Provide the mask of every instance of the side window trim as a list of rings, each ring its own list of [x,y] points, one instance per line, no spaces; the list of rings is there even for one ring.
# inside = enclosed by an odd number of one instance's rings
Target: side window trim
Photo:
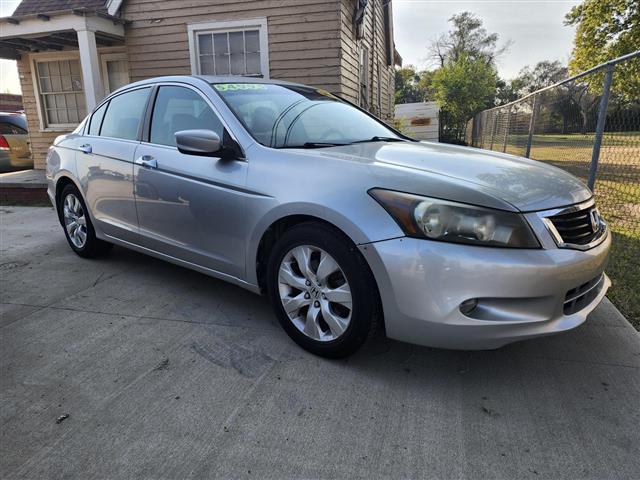
[[[140,141],[146,143],[150,143],[150,137],[151,121],[156,102],[157,97],[161,84],[154,84],[148,100],[144,116],[144,120],[142,123],[142,131],[140,137]]]
[[[146,102],[141,122],[140,123],[137,138],[138,142],[148,141],[150,124],[151,117],[155,103],[156,98],[159,88],[159,84],[152,84],[151,89]]]

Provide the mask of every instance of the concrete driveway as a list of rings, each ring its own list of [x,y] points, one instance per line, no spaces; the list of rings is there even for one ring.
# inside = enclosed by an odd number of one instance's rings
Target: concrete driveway
[[[567,334],[526,342],[487,352],[456,352],[417,347],[380,338],[349,360],[327,361],[303,352],[281,331],[264,298],[202,275],[116,247],[105,260],[83,260],[70,252],[51,208],[1,207],[0,412],[1,432],[0,477],[4,479],[33,478],[168,478],[493,478],[640,478],[640,337],[607,301],[596,310],[585,325]]]

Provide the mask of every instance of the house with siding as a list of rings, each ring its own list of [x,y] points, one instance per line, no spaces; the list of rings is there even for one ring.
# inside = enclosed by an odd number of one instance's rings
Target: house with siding
[[[100,100],[112,91],[130,82],[161,75],[207,74],[253,76],[299,82],[322,88],[360,105],[385,120],[392,121],[394,105],[394,66],[402,61],[394,48],[391,0],[23,0],[11,17],[0,18],[0,58],[17,60],[35,168],[43,168],[47,149],[57,135],[71,131]]]

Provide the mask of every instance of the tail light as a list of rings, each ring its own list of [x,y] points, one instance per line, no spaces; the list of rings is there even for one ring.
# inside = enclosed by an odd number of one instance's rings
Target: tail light
[[[10,146],[6,139],[3,135],[0,135],[0,150],[10,150]]]

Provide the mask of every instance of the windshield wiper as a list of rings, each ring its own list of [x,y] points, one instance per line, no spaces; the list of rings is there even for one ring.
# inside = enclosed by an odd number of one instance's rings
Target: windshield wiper
[[[279,148],[291,149],[296,148],[312,149],[315,148],[323,148],[337,146],[344,146],[349,144],[343,143],[319,142],[307,142],[301,145],[287,145]]]
[[[350,144],[366,143],[373,142],[403,142],[407,140],[397,137],[389,137],[379,136],[375,136],[368,139],[363,140],[359,140],[351,142]]]

